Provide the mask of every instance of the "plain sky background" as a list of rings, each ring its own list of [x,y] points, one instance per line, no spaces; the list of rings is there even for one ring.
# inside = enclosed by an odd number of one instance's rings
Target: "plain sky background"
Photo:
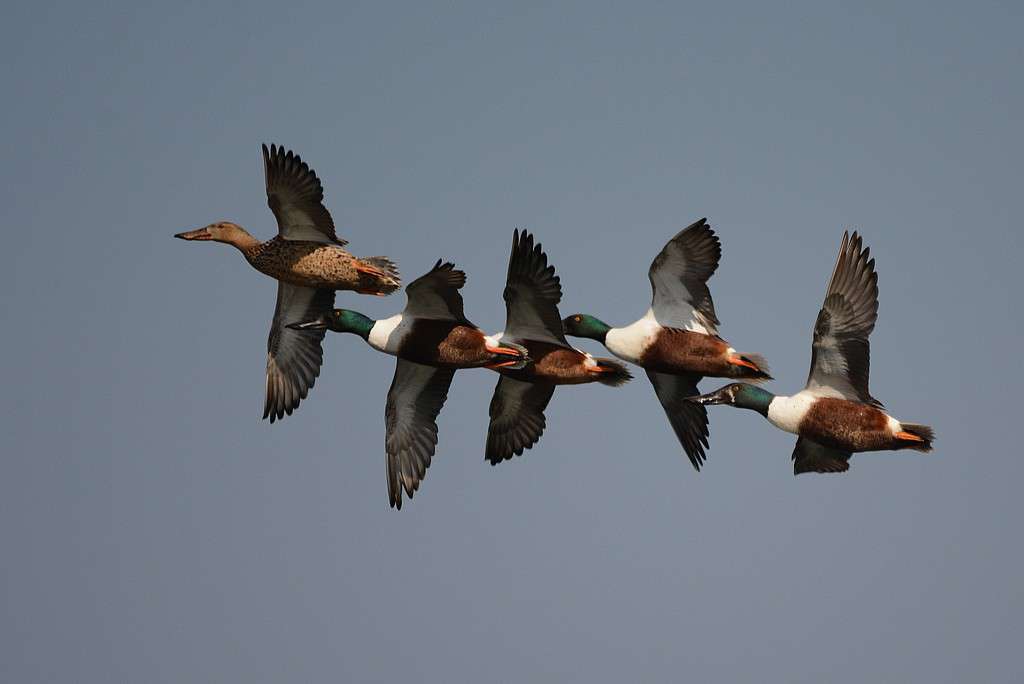
[[[7,682],[578,681],[1019,682],[1024,603],[1020,439],[1024,57],[1021,3],[577,4],[199,3],[8,3],[0,23],[2,397],[0,401],[0,680]],[[619,325],[641,316],[649,301],[648,264],[676,230],[706,215],[723,240],[724,259],[711,284],[724,335],[735,347],[767,355],[779,394],[798,390],[806,379],[811,330],[844,227],[860,229],[877,260],[882,307],[872,342],[872,391],[899,417],[936,427],[936,451],[860,454],[846,476],[792,476],[792,438],[748,411],[713,410],[711,458],[700,475],[687,463],[644,375],[623,388],[559,388],[540,445],[497,469],[482,460],[489,398],[497,376],[487,371],[459,372],[440,420],[440,446],[421,490],[400,513],[389,509],[385,484],[383,406],[395,362],[351,336],[329,336],[321,378],[295,415],[274,426],[262,421],[265,347],[276,287],[227,246],[180,243],[171,234],[227,218],[268,239],[276,229],[265,203],[259,143],[283,143],[306,158],[324,181],[327,205],[356,255],[391,255],[409,281],[443,256],[466,268],[466,313],[488,331],[504,325],[501,291],[513,227],[535,230],[563,279],[563,316],[583,309]],[[381,300],[340,293],[337,303],[380,317],[404,307],[404,294]]]

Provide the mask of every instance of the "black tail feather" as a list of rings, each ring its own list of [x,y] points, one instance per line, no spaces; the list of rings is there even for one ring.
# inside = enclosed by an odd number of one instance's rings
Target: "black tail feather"
[[[491,352],[496,361],[500,361],[516,360],[517,364],[504,367],[513,370],[518,370],[527,366],[531,360],[528,349],[524,346],[504,340],[500,340],[500,346],[513,349],[518,353],[514,355],[503,352]]]
[[[608,386],[617,387],[634,378],[628,370],[626,366],[618,361],[607,358],[594,358],[601,370],[598,375],[598,381]]]
[[[907,442],[903,447],[929,453],[932,449],[932,443],[935,437],[933,429],[929,426],[921,424],[907,423],[901,423],[902,430],[923,440],[922,442]]]
[[[741,359],[756,366],[757,370],[752,369],[745,367],[738,367],[741,376],[756,383],[761,381],[772,380],[773,378],[770,374],[770,370],[766,358],[762,355],[754,353],[737,353],[737,356]]]

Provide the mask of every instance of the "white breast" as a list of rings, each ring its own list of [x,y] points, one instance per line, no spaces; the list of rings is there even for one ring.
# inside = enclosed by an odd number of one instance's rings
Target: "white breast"
[[[380,351],[393,355],[397,354],[402,341],[411,329],[411,321],[404,319],[401,313],[389,318],[376,321],[371,329],[367,340],[370,345]]]
[[[794,434],[798,434],[800,423],[817,397],[807,392],[801,392],[791,396],[775,396],[768,407],[767,419],[778,428]]]
[[[644,317],[629,325],[621,328],[614,328],[608,331],[605,341],[605,345],[612,354],[623,360],[638,364],[643,354],[653,341],[656,334],[661,330],[661,326],[655,321],[652,311],[648,311]]]

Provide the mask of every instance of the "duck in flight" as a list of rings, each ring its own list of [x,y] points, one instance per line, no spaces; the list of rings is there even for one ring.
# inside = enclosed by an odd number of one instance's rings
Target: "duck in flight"
[[[291,323],[288,327],[300,333],[331,331],[356,334],[377,350],[397,357],[395,374],[388,394],[385,412],[386,432],[387,476],[390,505],[401,510],[403,489],[410,499],[418,489],[434,454],[438,440],[436,418],[444,404],[455,370],[462,368],[516,369],[525,366],[529,359],[527,349],[517,344],[487,336],[465,317],[460,290],[466,282],[465,272],[439,260],[430,271],[406,286],[407,305],[401,313],[382,320],[373,320],[358,312],[336,308],[309,320]]]
[[[628,326],[614,328],[594,316],[580,313],[564,318],[563,323],[567,335],[589,338],[599,341],[615,356],[645,369],[673,429],[690,461],[698,472],[705,460],[709,434],[707,414],[702,405],[687,400],[698,394],[697,384],[703,376],[747,379],[754,381],[771,379],[765,359],[761,355],[738,352],[717,334],[719,324],[707,282],[717,268],[721,257],[720,241],[704,218],[681,231],[669,241],[653,261],[648,272],[653,292],[651,306],[643,317]]]
[[[486,459],[493,465],[522,453],[538,442],[546,426],[545,411],[556,386],[597,382],[611,386],[619,386],[632,378],[625,366],[611,359],[597,358],[570,346],[566,340],[558,308],[562,293],[560,281],[541,246],[529,232],[515,230],[513,238],[504,294],[507,316],[504,330],[493,337],[498,342],[526,347],[531,361],[524,366],[499,368],[500,377],[495,388],[489,410],[490,420],[485,452]]]
[[[868,338],[875,326],[878,306],[877,275],[868,249],[862,247],[862,239],[855,231],[852,236],[844,232],[835,267],[814,327],[810,373],[805,388],[792,396],[776,396],[761,388],[737,382],[693,400],[703,405],[724,404],[757,411],[778,428],[799,435],[792,456],[795,474],[810,472],[845,472],[853,452],[911,449],[924,452],[931,452],[934,433],[929,426],[899,421],[886,413],[868,390],[870,351]]]
[[[388,257],[356,258],[343,247],[348,243],[336,235],[333,219],[323,203],[323,188],[317,175],[299,156],[276,145],[262,147],[268,205],[278,221],[278,235],[263,243],[233,222],[218,222],[198,229],[176,234],[177,238],[192,241],[217,241],[235,246],[256,270],[278,280],[277,302],[268,340],[264,417],[272,422],[292,414],[314,385],[322,364],[323,331],[299,331],[286,327],[289,323],[313,318],[334,308],[334,290],[352,290],[363,294],[388,295],[400,286],[398,272]]]

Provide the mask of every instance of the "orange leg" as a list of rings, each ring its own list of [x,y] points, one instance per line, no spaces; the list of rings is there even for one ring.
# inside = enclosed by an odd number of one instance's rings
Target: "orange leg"
[[[919,436],[903,431],[894,433],[894,437],[899,440],[909,441],[916,442],[924,442],[925,440]]]
[[[751,362],[738,356],[731,356],[726,360],[731,364],[749,368],[757,372],[761,372],[761,369]]]
[[[497,361],[486,365],[486,368],[493,369],[518,365],[522,359],[522,354],[519,350],[507,347],[485,345],[485,349],[490,353],[516,357],[512,359],[504,361]]]
[[[486,350],[491,353],[509,355],[520,357],[521,353],[519,350],[507,347],[485,345]]]
[[[507,361],[495,362],[488,364],[485,367],[489,369],[496,369],[500,368],[513,366],[517,365],[521,362],[517,359]]]
[[[390,278],[387,273],[369,264],[359,261],[355,261],[355,270],[362,276],[378,281],[386,281]],[[359,288],[354,291],[360,294],[382,296],[386,296],[386,293],[380,292],[377,288]]]
[[[386,278],[387,274],[383,271],[371,265],[364,262],[356,261],[355,263],[355,267],[358,273],[372,277],[379,278]]]

